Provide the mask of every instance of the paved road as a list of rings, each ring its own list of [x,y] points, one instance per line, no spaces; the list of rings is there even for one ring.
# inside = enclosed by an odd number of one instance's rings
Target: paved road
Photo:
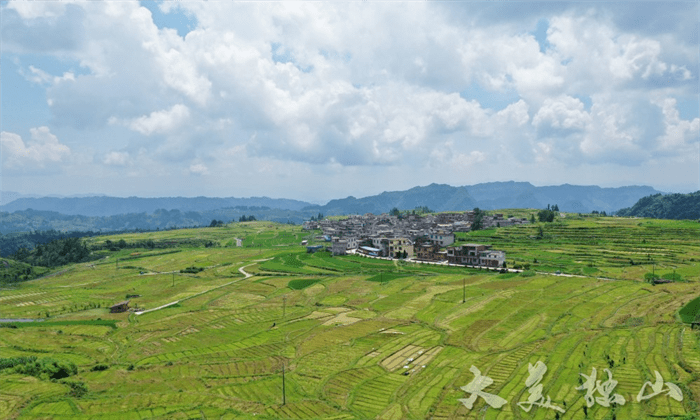
[[[409,258],[404,260],[404,261],[413,263],[438,265],[456,267],[478,268],[496,271],[502,270],[502,268],[495,268],[479,266],[475,266],[456,264],[450,264],[446,261],[441,262],[423,261]],[[567,277],[588,278],[595,278],[601,280],[607,280],[612,281],[617,280],[612,278],[596,277],[561,273],[539,272],[535,274]],[[379,257],[371,256],[355,252],[357,250],[349,250],[347,254],[352,254],[368,258],[387,260],[395,260],[388,257]],[[520,273],[524,270],[514,269],[505,269],[511,273]]]
[[[253,274],[247,273],[244,269],[259,262],[270,260],[271,258],[267,259],[263,259],[254,261],[254,262],[241,267],[237,270],[245,276],[243,279],[237,279],[228,283],[218,286],[212,288],[202,292],[197,293],[182,299],[165,304],[155,308],[149,309],[142,311],[134,312],[135,315],[140,315],[162,309],[179,303],[184,301],[204,294],[209,292],[238,282],[246,279],[253,276]]]

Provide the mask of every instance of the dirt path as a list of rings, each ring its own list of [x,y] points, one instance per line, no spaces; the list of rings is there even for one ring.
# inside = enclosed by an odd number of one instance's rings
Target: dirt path
[[[255,261],[239,268],[238,271],[244,275],[245,277],[241,279],[237,279],[219,286],[214,287],[205,291],[201,292],[195,294],[182,299],[165,304],[155,308],[149,309],[143,311],[133,312],[136,316],[162,309],[196,297],[200,296],[204,294],[249,278],[255,275],[253,274],[247,273],[244,269],[259,262],[267,261],[273,258],[269,258],[267,259],[255,260]]]

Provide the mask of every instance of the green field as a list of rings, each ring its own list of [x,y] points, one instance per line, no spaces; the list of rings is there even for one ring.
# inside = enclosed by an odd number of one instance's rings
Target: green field
[[[700,226],[697,222],[612,218],[581,218],[571,215],[543,228],[543,237],[537,240],[538,226],[522,226],[460,234],[460,241],[488,243],[507,252],[508,266],[529,264],[529,272],[501,274],[484,270],[426,265],[348,256],[332,257],[324,251],[309,255],[299,242],[317,235],[295,226],[260,222],[235,223],[225,227],[143,233],[87,239],[92,246],[123,239],[129,243],[151,239],[169,249],[95,250],[103,259],[59,268],[54,275],[0,290],[0,318],[48,318],[45,322],[5,324],[0,330],[0,418],[37,419],[426,419],[692,419],[700,404],[700,334],[688,324],[698,311],[700,288]],[[606,368],[618,382],[612,393],[625,397],[625,405],[586,407],[586,392],[576,389],[595,367],[600,381],[607,381]],[[29,356],[77,365],[78,373],[60,381],[18,369],[15,365]],[[517,404],[528,401],[528,364],[544,363],[548,369],[541,382],[543,395],[566,413],[535,406],[528,413]],[[470,396],[460,388],[473,381],[472,365],[494,381],[482,391],[508,400],[501,409],[490,408],[480,396],[470,411],[459,401]],[[655,371],[682,391],[682,402],[664,393],[640,402],[635,399],[645,383],[655,381]],[[179,302],[152,312],[109,314],[109,305],[128,299],[132,307],[147,310]],[[679,281],[655,286],[644,281],[644,275],[653,271],[661,277],[673,277]],[[285,405],[282,392],[282,368],[285,372]],[[557,270],[573,276],[554,275]]]

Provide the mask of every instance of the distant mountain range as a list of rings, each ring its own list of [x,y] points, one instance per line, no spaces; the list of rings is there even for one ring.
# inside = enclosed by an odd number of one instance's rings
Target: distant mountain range
[[[332,200],[323,206],[297,200],[262,197],[243,198],[181,197],[147,198],[131,197],[125,198],[91,195],[80,197],[31,197],[15,193],[2,192],[4,205],[0,205],[0,233],[53,229],[63,231],[115,231],[122,230],[168,228],[209,224],[212,219],[228,222],[252,214],[259,220],[299,223],[319,213],[334,215],[374,213],[379,214],[388,212],[395,207],[403,211],[425,206],[434,211],[457,211],[470,210],[476,207],[485,210],[513,208],[527,208],[542,209],[557,203],[560,210],[568,212],[589,213],[594,210],[612,213],[622,208],[633,206],[640,198],[661,193],[648,186],[634,186],[614,188],[567,185],[538,187],[526,182],[494,182],[456,187],[443,184],[433,184],[404,191],[384,192],[377,195],[361,198],[350,197]],[[7,203],[13,195],[17,198]]]
[[[2,194],[9,198],[14,194],[19,197],[8,202],[4,199],[0,211],[12,212],[30,209],[42,211],[51,211],[69,215],[98,216],[110,216],[133,213],[152,213],[159,209],[201,212],[238,207],[253,207],[307,212],[314,211],[327,215],[362,214],[370,212],[377,214],[390,211],[394,207],[403,210],[426,206],[435,211],[465,210],[477,207],[486,210],[510,208],[544,208],[549,204],[557,204],[561,211],[588,213],[594,210],[610,213],[635,204],[641,197],[662,193],[649,186],[632,186],[613,188],[568,185],[537,187],[527,182],[495,182],[456,187],[444,184],[433,184],[404,191],[384,192],[377,195],[361,198],[350,197],[332,200],[324,205],[317,205],[299,200],[262,197],[241,198],[181,197],[148,198],[132,197],[124,198],[92,195],[84,197],[30,197],[6,192]]]
[[[415,187],[405,191],[385,192],[378,195],[362,198],[348,197],[344,199],[332,200],[325,205],[308,207],[306,210],[316,209],[326,215],[337,215],[355,213],[384,213],[395,207],[401,209],[412,209],[418,206],[426,206],[435,211],[464,210],[478,207],[483,210],[489,210],[511,208],[528,208],[541,209],[556,203],[561,211],[585,213],[589,213],[594,210],[610,213],[622,208],[633,205],[639,198],[660,192],[649,186],[633,186],[613,188],[603,188],[596,186],[577,186],[566,184],[558,186],[537,187],[527,182],[511,182],[484,183],[470,186],[455,187],[443,184],[433,184],[423,187]]]
[[[298,210],[311,205],[310,203],[291,199],[274,199],[266,197],[239,198],[185,197],[172,197],[156,198],[92,196],[88,197],[72,197],[68,198],[48,197],[35,198],[31,197],[18,198],[0,207],[0,211],[11,212],[30,209],[44,211],[52,211],[69,215],[98,216],[110,216],[133,213],[152,213],[159,209],[202,212],[225,208],[242,207],[263,207],[271,209]]]
[[[672,194],[664,195],[658,194],[641,198],[639,201],[629,208],[620,209],[616,214],[620,216],[630,216],[669,219],[700,219],[700,191],[687,194]]]

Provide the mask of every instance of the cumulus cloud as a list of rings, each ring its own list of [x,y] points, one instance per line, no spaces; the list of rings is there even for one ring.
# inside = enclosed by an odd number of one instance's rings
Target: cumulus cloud
[[[61,76],[53,76],[46,72],[31,65],[29,67],[29,73],[23,73],[23,76],[29,81],[39,84],[56,84],[60,83],[64,81],[75,81],[75,77],[74,73],[70,72],[66,72]]]
[[[36,128],[30,128],[31,137],[26,143],[19,134],[8,132],[4,132],[0,133],[0,140],[2,144],[3,158],[3,168],[14,170],[17,169],[30,171],[36,169],[43,169],[55,164],[64,162],[71,156],[71,151],[69,147],[60,143],[57,137],[51,133],[48,127],[43,126]]]
[[[177,104],[166,110],[155,111],[146,116],[145,115],[127,122],[126,125],[131,129],[145,135],[150,135],[156,133],[167,133],[176,129],[186,122],[190,115],[189,109],[185,106],[181,104]]]
[[[83,71],[53,73],[33,62],[24,73],[26,78],[46,87],[54,123],[80,130],[128,127],[131,150],[145,145],[153,159],[189,175],[211,173],[232,154],[263,164],[288,161],[324,167],[393,166],[424,170],[442,170],[452,164],[480,165],[508,158],[527,165],[558,161],[570,164],[616,162],[638,165],[653,159],[653,150],[680,155],[697,135],[697,119],[681,120],[675,107],[660,100],[650,105],[649,97],[686,96],[697,80],[697,40],[678,39],[651,24],[636,32],[619,17],[620,9],[602,4],[567,5],[531,10],[497,20],[479,3],[452,4],[408,3],[402,8],[390,3],[283,3],[169,2],[161,4],[162,13],[185,12],[197,25],[183,37],[173,29],[158,27],[147,9],[134,2],[83,2],[67,4],[8,2],[3,17],[4,49],[20,54],[42,51],[79,66]],[[106,148],[101,163],[112,166],[127,166],[135,157]],[[488,105],[490,94],[509,98],[500,106]],[[532,35],[538,20],[546,22],[546,34]],[[207,157],[206,163],[190,161],[193,156]]]
[[[590,114],[584,110],[584,105],[579,99],[568,96],[554,98],[547,98],[536,114],[533,118],[533,125],[537,127],[545,125],[554,128],[583,130],[590,121]]]
[[[692,154],[697,151],[697,146],[700,141],[700,117],[689,120],[682,120],[676,107],[677,101],[673,98],[666,98],[656,103],[661,109],[664,117],[664,134],[659,137],[659,148],[665,153],[671,153],[676,154],[680,152],[686,154]]]

